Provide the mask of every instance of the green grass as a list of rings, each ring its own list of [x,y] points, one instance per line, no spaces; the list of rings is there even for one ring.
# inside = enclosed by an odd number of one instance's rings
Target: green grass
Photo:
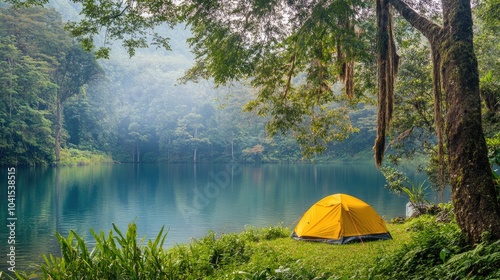
[[[76,166],[97,164],[108,163],[113,163],[113,159],[108,155],[101,152],[96,152],[74,149],[76,148],[70,148],[66,149],[61,149],[60,154],[60,160],[58,164],[61,166]]]
[[[287,265],[292,265],[303,270],[311,271],[319,275],[324,274],[339,277],[350,277],[354,276],[359,272],[359,268],[374,265],[378,257],[399,248],[410,240],[410,233],[406,231],[404,225],[397,225],[389,224],[388,228],[394,240],[382,241],[378,241],[340,245],[335,245],[323,243],[298,241],[288,237],[271,240],[265,240],[251,244],[255,252],[252,261],[257,263],[272,251],[278,257],[274,265],[276,269],[280,267],[287,268]],[[245,265],[251,267],[251,262]]]

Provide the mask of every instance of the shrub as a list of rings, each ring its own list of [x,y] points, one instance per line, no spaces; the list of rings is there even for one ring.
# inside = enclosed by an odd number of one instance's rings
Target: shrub
[[[393,167],[385,166],[380,169],[382,173],[386,179],[387,183],[385,186],[388,190],[398,195],[403,194],[407,196],[410,202],[414,207],[418,209],[422,205],[428,204],[428,200],[426,198],[426,192],[428,188],[425,181],[416,184],[410,181],[410,179],[402,172]]]
[[[483,243],[478,245],[472,250],[461,253],[453,256],[442,265],[434,267],[431,272],[435,277],[435,279],[500,279],[500,240],[492,243]]]
[[[128,226],[128,229],[125,235],[113,224],[114,231],[116,235],[111,230],[107,236],[101,231],[99,235],[94,230],[90,230],[96,242],[94,249],[90,252],[82,238],[71,230],[67,238],[62,237],[58,232],[57,237],[61,247],[62,258],[57,258],[52,255],[44,256],[45,262],[41,267],[44,279],[160,279],[164,273],[162,261],[164,257],[164,251],[162,247],[166,236],[163,232],[163,227],[154,241],[149,240],[146,246],[137,242],[137,228],[134,222]]]
[[[389,261],[385,263],[385,268],[379,271],[376,278],[384,278],[384,274],[394,270],[394,274],[385,274],[395,279],[404,278],[411,275],[411,279],[440,279],[444,280],[451,279],[500,279],[500,240],[479,244],[472,248],[466,245],[465,240],[454,221],[447,223],[443,223],[435,222],[434,217],[430,216],[425,216],[408,222],[408,230],[417,232],[412,242],[388,258]],[[450,209],[449,205],[444,207],[442,213],[449,213]]]
[[[209,263],[216,269],[225,265],[233,263],[239,263],[246,262],[249,258],[249,253],[247,249],[246,242],[237,234],[224,234],[218,238],[217,238],[215,233],[212,230],[208,235],[201,239],[195,241],[195,244],[202,247],[206,247],[210,250]]]
[[[96,164],[109,163],[113,163],[112,157],[102,152],[94,151],[79,150],[74,148],[69,148],[67,149],[61,149],[60,160],[58,165],[63,166],[78,166]]]
[[[424,215],[419,218],[410,220],[407,224],[407,230],[415,232],[410,242],[404,245],[398,250],[385,257],[380,257],[377,267],[363,270],[363,273],[368,274],[367,278],[374,279],[435,279],[429,276],[430,268],[437,266],[448,260],[454,255],[462,252],[465,245],[464,237],[455,222],[445,223],[440,223],[435,221],[435,216]]]

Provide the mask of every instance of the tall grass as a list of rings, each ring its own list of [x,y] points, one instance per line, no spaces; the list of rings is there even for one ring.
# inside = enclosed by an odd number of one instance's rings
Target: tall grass
[[[159,279],[164,273],[163,264],[164,254],[163,243],[167,234],[163,234],[163,227],[154,241],[149,240],[147,244],[143,244],[137,240],[137,228],[134,222],[128,226],[128,229],[125,235],[113,224],[114,234],[111,230],[106,236],[103,231],[98,234],[92,230],[91,231],[96,243],[95,247],[90,251],[83,239],[77,234],[71,231],[66,238],[57,233],[57,237],[61,247],[62,257],[58,259],[51,255],[44,256],[45,262],[41,268],[44,279]]]

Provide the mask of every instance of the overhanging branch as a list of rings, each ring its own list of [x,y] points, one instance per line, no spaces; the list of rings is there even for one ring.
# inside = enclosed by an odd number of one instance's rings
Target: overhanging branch
[[[402,16],[415,28],[421,32],[424,36],[430,40],[435,37],[439,35],[442,29],[442,27],[432,21],[421,15],[404,2],[401,0],[387,0],[391,6],[397,10],[401,16]]]

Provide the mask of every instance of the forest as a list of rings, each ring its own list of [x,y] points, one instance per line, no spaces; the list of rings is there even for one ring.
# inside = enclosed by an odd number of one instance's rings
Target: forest
[[[13,9],[3,5],[0,10],[0,58],[1,64],[0,149],[2,165],[42,165],[72,162],[70,157],[82,154],[104,155],[99,160],[121,162],[181,162],[204,161],[275,162],[304,160],[300,148],[290,133],[271,136],[265,131],[266,119],[241,109],[254,97],[251,87],[242,83],[217,88],[209,81],[183,83],[180,79],[193,64],[193,57],[186,42],[190,32],[185,27],[165,28],[165,34],[170,37],[172,51],[159,50],[153,47],[139,50],[132,58],[119,46],[115,47],[109,59],[96,60],[92,53],[86,52],[64,29],[64,18],[69,18],[77,12],[68,4],[52,3],[63,15],[52,8]],[[346,141],[329,143],[326,153],[314,156],[315,160],[360,159],[370,157],[370,149],[374,139],[374,105],[360,105],[348,114],[357,130]]]
[[[349,121],[349,133],[337,135],[315,146],[297,140],[300,133],[289,131],[268,132],[272,123],[269,116],[260,116],[248,110],[257,94],[250,82],[236,82],[218,86],[210,79],[194,82],[183,80],[196,60],[186,41],[192,35],[186,26],[180,25],[173,28],[163,25],[159,32],[168,37],[171,51],[153,47],[138,49],[131,58],[127,50],[117,44],[113,47],[108,59],[96,59],[93,53],[84,51],[80,43],[73,39],[64,28],[65,22],[78,15],[78,6],[70,2],[53,1],[46,8],[36,7],[17,9],[2,4],[0,11],[0,93],[0,149],[2,165],[84,164],[78,161],[78,156],[99,155],[94,162],[231,162],[284,162],[310,160],[320,161],[343,160],[365,160],[372,157],[372,148],[376,135],[376,95],[364,94],[355,105],[339,98],[330,106],[339,109]],[[388,158],[396,162],[409,157],[435,157],[437,140],[434,133],[431,65],[428,59],[430,51],[423,37],[401,20],[396,31],[402,59],[396,89],[394,118],[389,135]],[[499,39],[494,35],[496,31],[479,24],[476,37],[484,105],[483,124],[488,137],[493,138],[498,127],[498,78],[499,60],[490,58],[497,57]],[[367,63],[361,71],[364,76],[357,84],[368,92],[373,92],[376,78],[372,68]],[[332,95],[341,96],[342,84],[332,86]],[[300,83],[300,74],[294,81]]]

